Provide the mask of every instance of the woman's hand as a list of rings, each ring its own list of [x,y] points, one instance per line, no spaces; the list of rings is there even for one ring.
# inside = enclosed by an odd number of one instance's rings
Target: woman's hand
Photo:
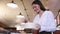
[[[41,27],[39,24],[36,24],[36,28],[33,29],[33,34],[38,34],[39,31]]]
[[[38,24],[36,24],[36,28],[33,29],[37,30],[40,30],[41,26]]]

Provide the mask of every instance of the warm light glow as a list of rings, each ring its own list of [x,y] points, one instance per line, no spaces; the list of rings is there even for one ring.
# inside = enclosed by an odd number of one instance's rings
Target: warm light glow
[[[21,26],[18,25],[14,27],[16,27],[16,30],[21,30]]]
[[[16,22],[19,23],[24,22],[22,21],[26,18],[22,15],[17,15],[16,19],[17,17]]]
[[[19,6],[17,4],[13,3],[8,3],[7,6],[13,8],[17,8]]]
[[[16,27],[16,30],[23,30],[25,29],[21,27],[23,26],[18,25],[14,26]]]
[[[18,15],[17,18],[26,18],[22,15]]]

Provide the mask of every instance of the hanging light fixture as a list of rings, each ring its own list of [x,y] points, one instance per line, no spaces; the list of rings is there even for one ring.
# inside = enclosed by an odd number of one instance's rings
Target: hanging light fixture
[[[14,2],[13,0],[11,1],[13,2],[7,3],[7,6],[13,8],[17,8],[19,6],[15,3]]]
[[[19,18],[25,18],[21,13],[16,17]]]

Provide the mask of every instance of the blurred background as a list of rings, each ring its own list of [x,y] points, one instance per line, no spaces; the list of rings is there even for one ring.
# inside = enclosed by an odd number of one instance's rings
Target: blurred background
[[[32,2],[35,0],[0,0],[0,26],[1,28],[0,29],[5,29],[3,28],[8,29],[9,29],[9,28],[13,30],[14,29],[15,31],[16,27],[14,26],[19,25],[21,24],[19,23],[23,23],[21,22],[25,20],[25,21],[29,20],[27,21],[32,22],[34,18],[34,17],[36,14],[33,10],[32,6]],[[53,12],[57,26],[59,26],[60,24],[60,0],[40,0],[43,4],[46,9],[49,9]],[[11,4],[14,3],[14,5]],[[8,4],[11,3],[10,5]]]

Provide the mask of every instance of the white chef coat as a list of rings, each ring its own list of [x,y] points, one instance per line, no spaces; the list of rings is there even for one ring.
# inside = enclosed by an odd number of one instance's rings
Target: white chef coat
[[[39,32],[43,31],[52,32],[56,30],[56,24],[53,13],[50,11],[46,11],[41,15],[43,16],[39,17],[39,14],[35,16],[34,21],[33,19],[33,23],[41,25],[41,30],[40,28]]]

